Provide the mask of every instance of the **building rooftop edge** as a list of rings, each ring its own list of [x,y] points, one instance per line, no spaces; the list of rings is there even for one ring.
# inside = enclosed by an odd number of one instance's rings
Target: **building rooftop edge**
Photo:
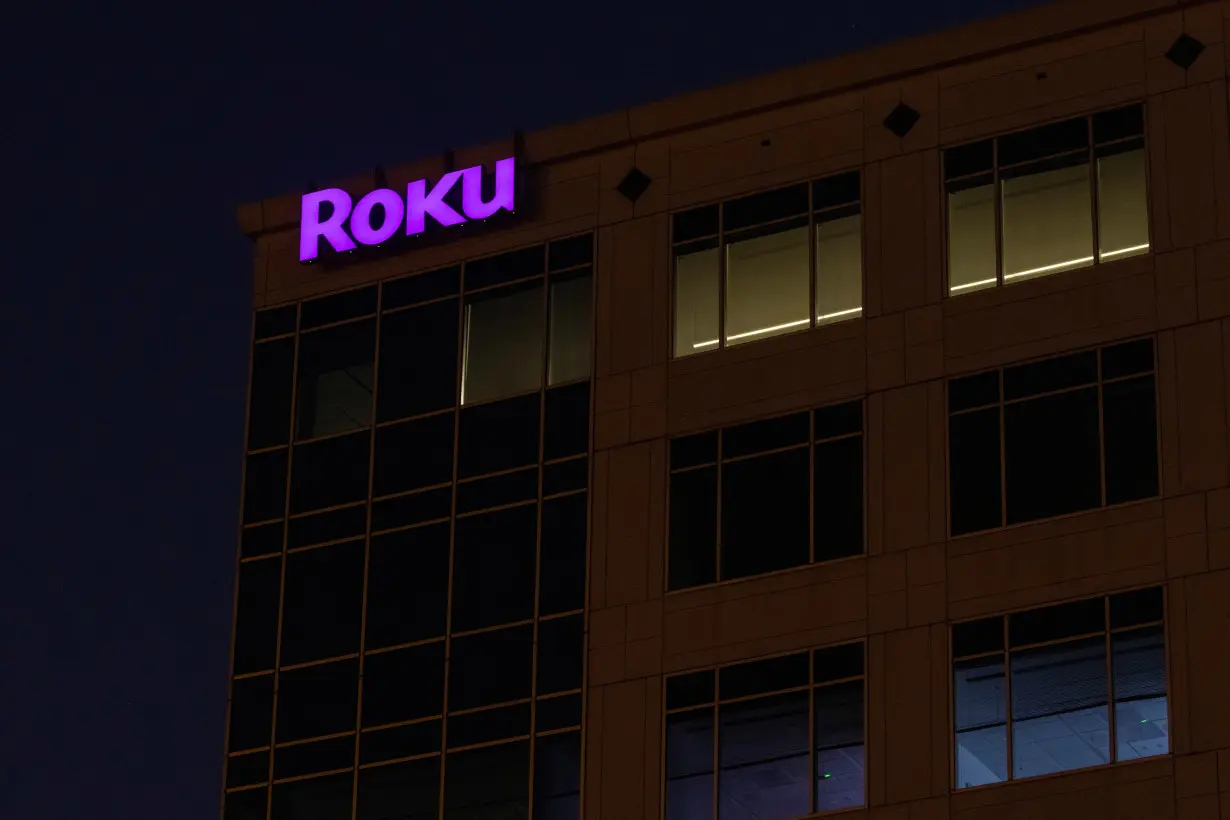
[[[535,167],[558,163],[788,106],[854,91],[928,71],[965,64],[1006,52],[1170,11],[1214,4],[1220,0],[1054,0],[1048,3],[825,58],[808,63],[524,133],[523,161]],[[287,207],[285,200],[301,193],[275,195],[237,206],[236,213],[242,233],[251,237],[291,226],[284,216],[299,209]],[[409,178],[418,172],[429,177],[436,166],[444,167],[442,156],[420,157],[390,167],[388,174],[392,179]],[[512,144],[511,130],[509,140],[466,148],[464,153],[482,156]],[[346,180],[333,181],[332,186],[361,188],[361,173]]]

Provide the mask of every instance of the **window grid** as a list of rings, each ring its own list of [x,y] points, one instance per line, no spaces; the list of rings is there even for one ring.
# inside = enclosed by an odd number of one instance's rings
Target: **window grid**
[[[723,428],[712,432],[716,435],[716,460],[679,467],[670,466],[667,484],[668,536],[668,557],[671,548],[669,518],[672,506],[670,499],[671,476],[711,469],[716,470],[716,537],[714,546],[715,578],[710,582],[678,586],[672,585],[667,571],[667,593],[777,573],[817,563],[815,505],[816,481],[816,451],[819,446],[840,441],[865,438],[865,404],[859,399],[861,421],[859,430],[816,438],[816,411],[844,405],[828,405],[808,412],[808,442],[786,445],[727,458],[724,452],[725,433],[738,426]],[[804,449],[808,450],[808,563],[749,575],[735,575],[725,578],[722,573],[723,476],[724,466],[776,454]],[[860,548],[856,555],[865,554],[866,524],[866,495],[865,490],[867,449],[864,442],[862,449],[863,483],[862,504],[860,508],[861,526]],[[843,556],[822,559],[825,563],[847,557]]]
[[[845,808],[826,811],[817,809],[816,720],[816,694],[817,690],[854,682],[863,682],[861,726],[864,750],[867,742],[868,705],[866,688],[867,664],[865,643],[859,642],[862,668],[859,674],[827,679],[817,683],[815,672],[815,656],[827,648],[780,654],[741,663],[706,667],[666,677],[683,677],[702,672],[712,672],[713,694],[710,704],[693,703],[668,709],[666,702],[666,686],[662,687],[663,696],[662,705],[664,716],[691,713],[695,714],[708,709],[712,714],[712,792],[713,820],[720,820],[721,761],[721,729],[720,710],[722,706],[760,700],[775,696],[807,691],[808,695],[807,728],[808,748],[808,811],[802,817],[849,810]],[[796,656],[802,654],[807,655],[808,681],[806,685],[770,689],[743,696],[724,698],[721,691],[721,670],[759,661]],[[667,817],[668,749],[668,720],[662,722],[660,779],[661,809],[662,817]],[[860,806],[866,804],[867,776],[863,773],[863,801]],[[706,820],[702,816],[687,820]]]
[[[1032,519],[1008,524],[1007,441],[1006,408],[1040,399],[1072,393],[1096,386],[1098,399],[1099,445],[1099,508],[1107,507],[1106,434],[1103,393],[1105,386],[1132,381],[1150,375],[1154,380],[1154,400],[1157,407],[1157,382],[1156,344],[1152,363],[1148,369],[1108,378],[1104,377],[1102,351],[1119,346],[1115,344],[1015,364],[996,369],[999,398],[998,402],[973,405],[956,410],[949,410],[948,419],[971,415],[992,408],[998,408],[1000,508],[999,523],[996,527],[957,532],[952,531],[952,510],[953,498],[951,470],[948,481],[948,518],[951,538],[984,532],[1000,527],[1028,524],[1042,519]],[[1095,350],[1097,369],[1096,380],[1062,388],[1034,393],[1011,399],[1004,398],[1004,370],[1065,357]],[[1160,427],[1156,434],[1155,447],[1158,458],[1157,463],[1160,471]],[[955,377],[950,383],[965,377]],[[1135,499],[1121,503],[1133,503]]]
[[[681,355],[686,356],[727,348],[729,340],[726,331],[728,307],[727,267],[725,212],[727,203],[735,200],[725,200],[709,206],[698,206],[695,208],[716,207],[718,231],[682,240],[675,239],[672,219],[672,270],[677,267],[677,251],[680,247],[693,246],[709,242],[716,242],[718,293],[717,316],[717,337],[712,344],[693,343],[694,350]],[[830,179],[852,174],[859,175],[860,192],[856,200],[817,208],[814,204],[814,180],[804,181],[807,191],[807,210],[808,280],[809,302],[807,326],[799,329],[815,330],[819,319],[836,319],[838,315],[817,317],[817,216],[855,207],[855,214],[862,215],[861,169],[821,178]],[[799,218],[801,213],[738,227],[736,234],[790,222]],[[672,336],[676,331],[678,290],[677,285],[671,288]],[[861,317],[862,304],[856,310],[841,312],[850,314],[849,318]],[[863,286],[863,261],[860,254],[860,290]],[[763,338],[773,338],[769,331],[780,328],[765,328],[758,332],[769,334]],[[681,354],[675,353],[671,358],[679,358]],[[863,229],[860,223],[860,243]]]
[[[1007,280],[1027,276],[1034,276],[1045,271],[1031,270],[1004,274],[1003,235],[1004,231],[1002,174],[1003,170],[1013,170],[1076,154],[1077,150],[1060,151],[1004,165],[1000,163],[1000,141],[1003,137],[1026,132],[1032,128],[990,138],[992,153],[991,175],[993,199],[995,267],[995,278],[947,286],[947,295],[953,296],[991,286],[1001,288]],[[1101,221],[1098,167],[1098,151],[1144,140],[1144,133],[1097,141],[1094,131],[1094,117],[1103,112],[1096,112],[1083,117],[1087,135],[1085,151],[1089,170],[1090,200],[1090,215],[1093,245],[1091,257],[1086,260],[1074,260],[1054,266],[1053,272],[1062,272],[1090,265],[1094,266],[1139,253],[1147,253],[1151,247],[1151,239],[1142,247],[1131,247],[1103,253],[1100,246]],[[945,196],[951,185],[970,182],[987,175],[986,169],[955,176],[945,176]],[[947,252],[951,241],[950,226],[950,209],[946,204],[944,211],[944,224],[945,270],[951,269],[951,255]],[[1145,181],[1147,202],[1150,181],[1146,166]],[[949,150],[944,150],[945,159]]]
[[[446,758],[454,752],[519,742],[528,739],[527,811],[533,811],[533,763],[536,747],[533,738],[584,731],[579,717],[574,725],[539,730],[535,722],[536,702],[579,696],[583,715],[585,664],[581,665],[582,687],[541,695],[537,693],[538,624],[581,616],[583,642],[587,641],[588,584],[583,584],[585,607],[542,615],[539,601],[542,540],[542,501],[577,495],[587,495],[591,490],[588,479],[583,487],[543,495],[544,466],[551,464],[588,461],[592,443],[592,408],[586,423],[587,441],[585,452],[544,460],[547,393],[551,389],[592,382],[590,376],[547,383],[547,363],[551,354],[549,312],[552,283],[575,272],[592,268],[592,262],[550,268],[544,247],[543,273],[516,281],[542,281],[542,314],[543,340],[540,363],[542,378],[539,388],[525,394],[539,394],[538,417],[537,485],[535,498],[511,504],[477,508],[466,513],[456,513],[456,497],[459,485],[526,469],[521,467],[482,473],[461,479],[458,452],[461,444],[460,419],[463,406],[456,396],[451,409],[425,412],[411,417],[380,421],[376,417],[380,346],[380,322],[386,311],[381,310],[386,281],[378,290],[377,311],[303,329],[299,320],[299,303],[295,303],[295,331],[255,338],[253,350],[259,345],[294,337],[286,443],[245,450],[249,455],[284,450],[287,454],[281,518],[240,523],[240,535],[264,525],[282,523],[280,554],[240,557],[236,566],[267,560],[280,560],[274,668],[233,675],[234,681],[269,676],[276,681],[283,672],[326,665],[343,660],[357,660],[359,667],[354,730],[280,742],[276,741],[279,685],[273,687],[268,744],[231,752],[228,744],[225,760],[266,753],[268,760],[265,782],[258,785],[245,784],[223,789],[226,795],[259,790],[265,790],[265,818],[275,814],[272,785],[326,777],[332,774],[352,772],[350,811],[356,813],[359,790],[358,771],[410,760],[437,757],[441,758],[437,816],[444,818]],[[443,668],[443,701],[441,714],[375,727],[362,726],[363,693],[363,666],[368,656],[431,643],[445,643],[448,658],[452,638],[499,631],[521,624],[532,625],[529,698],[453,711],[452,716],[472,714],[527,703],[530,707],[530,733],[450,748],[447,742],[449,677],[453,664],[446,662]],[[452,575],[456,520],[499,509],[537,504],[533,617],[524,621],[506,623],[453,634]],[[418,529],[449,520],[449,572],[444,636],[367,650],[368,585],[371,549],[369,542],[372,535]],[[283,666],[281,656],[286,588],[287,556],[317,550],[362,538],[365,542],[360,617],[359,652]],[[409,420],[446,414],[453,414],[453,480],[435,487],[451,487],[453,513],[447,518],[373,531],[372,506],[373,501],[419,494],[430,488],[421,488],[374,498],[375,431]],[[375,319],[375,334],[372,356],[371,422],[361,428],[300,439],[295,434],[298,401],[299,343],[304,334]],[[367,499],[291,513],[293,454],[299,446],[364,432],[368,433]],[[439,750],[397,759],[361,764],[359,740],[365,730],[432,722],[441,720]],[[343,737],[355,738],[353,763],[346,767],[275,778],[275,751]],[[364,532],[289,548],[289,522],[366,506]],[[469,291],[465,290],[464,268],[456,294],[396,307],[386,313],[396,313],[456,298],[459,342],[465,328],[465,297],[473,293],[508,287],[509,281]],[[504,401],[517,396],[503,396],[485,401],[466,404],[464,408]],[[456,370],[460,375],[465,349],[458,343]],[[592,325],[588,344],[591,374],[593,347]],[[584,765],[584,738],[580,736],[580,766]],[[592,317],[596,288],[592,288],[589,309]],[[585,538],[585,560],[588,567],[589,538]],[[588,533],[590,512],[587,498],[585,516]],[[235,606],[239,604],[237,572]]]
[[[957,655],[955,647],[951,649],[954,672],[956,663],[993,658],[998,658],[1003,665],[1004,694],[1006,770],[1008,776],[1006,782],[1031,778],[1039,775],[1015,776],[1013,724],[1014,726],[1011,655],[1015,652],[1071,644],[1092,638],[1103,637],[1107,691],[1107,717],[1110,758],[1108,765],[1119,763],[1118,754],[1114,664],[1112,641],[1114,636],[1165,626],[1165,617],[1145,620],[1117,627],[1111,623],[1111,600],[1114,595],[1101,596],[1104,626],[1102,630],[1078,633],[1048,640],[1017,644],[1012,643],[1009,629],[1010,617],[1040,610],[1022,610],[996,616],[1001,622],[1001,649]],[[950,676],[951,695],[950,699],[954,724],[952,749],[954,754],[953,775],[955,789],[978,788],[961,786],[955,757],[957,748],[957,712],[956,689]],[[1169,720],[1169,640],[1164,643],[1165,665],[1164,671],[1167,684],[1167,720]],[[1162,598],[1162,610],[1164,614],[1166,603],[1165,586],[1147,589],[1157,589]],[[986,620],[982,618],[953,623],[950,632],[961,625]]]

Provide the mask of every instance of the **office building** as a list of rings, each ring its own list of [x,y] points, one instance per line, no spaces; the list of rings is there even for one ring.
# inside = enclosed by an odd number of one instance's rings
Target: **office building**
[[[238,217],[255,250],[252,360],[222,814],[225,820],[566,820],[788,820],[822,814],[890,820],[1023,818],[1230,820],[1230,126],[1226,47],[1230,2],[1068,0],[788,71],[318,185],[242,207]]]

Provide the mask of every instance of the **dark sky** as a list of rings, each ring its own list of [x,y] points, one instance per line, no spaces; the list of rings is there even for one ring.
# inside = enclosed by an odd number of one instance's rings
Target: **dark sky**
[[[1030,0],[758,0],[626,0],[620,3],[534,2],[269,3],[15,3],[0,27],[0,145],[5,146],[0,312],[0,689],[0,819],[29,820],[217,820],[250,305],[249,245],[234,222],[234,204],[432,153],[696,89],[1025,5]]]

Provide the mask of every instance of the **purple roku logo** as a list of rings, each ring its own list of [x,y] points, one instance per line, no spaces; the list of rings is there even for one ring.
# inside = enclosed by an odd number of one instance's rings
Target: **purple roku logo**
[[[322,238],[337,252],[353,251],[360,244],[370,246],[381,244],[391,239],[403,226],[406,237],[421,234],[427,229],[428,216],[441,226],[454,226],[473,220],[487,219],[502,210],[513,212],[515,208],[515,158],[507,158],[494,163],[494,191],[490,199],[483,199],[483,169],[481,165],[447,173],[429,189],[426,178],[408,184],[404,200],[398,192],[387,188],[373,190],[355,203],[345,190],[332,188],[303,195],[301,202],[300,248],[300,262],[310,262],[318,257]],[[461,213],[444,200],[455,187],[461,180]],[[332,211],[322,220],[321,215],[323,203],[332,205]],[[378,205],[383,214],[376,225],[372,222]]]

